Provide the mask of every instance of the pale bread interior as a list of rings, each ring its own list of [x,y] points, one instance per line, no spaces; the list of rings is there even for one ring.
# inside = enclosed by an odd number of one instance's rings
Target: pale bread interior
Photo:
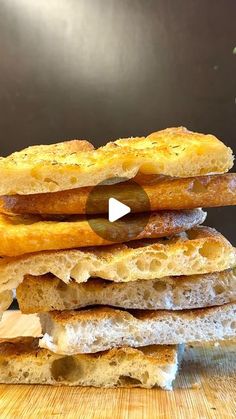
[[[198,227],[192,230],[164,240],[150,240],[133,242],[101,248],[81,249],[52,252],[45,252],[13,258],[4,258],[0,260],[0,291],[16,288],[23,280],[24,276],[29,274],[36,276],[51,273],[66,283],[73,279],[78,283],[85,282],[91,277],[98,277],[116,282],[129,282],[143,279],[148,280],[171,276],[202,274],[228,269],[236,266],[236,252],[232,245],[219,233],[215,230],[207,227]]]
[[[138,387],[149,388],[157,386],[170,390],[177,373],[179,362],[183,352],[183,346],[158,346],[154,345],[136,349],[127,347],[114,349],[96,354],[82,354],[74,356],[63,356],[57,355],[45,349],[38,348],[38,339],[30,337],[19,337],[19,338],[3,340],[0,341],[0,383],[13,384],[41,384],[77,386],[112,387]]]
[[[129,311],[105,307],[88,309],[76,311],[57,311],[39,314],[42,327],[43,337],[39,343],[41,347],[45,347],[56,353],[71,355],[78,353],[92,353],[109,349],[113,347],[127,346],[136,347],[156,344],[160,345],[210,341],[232,338],[236,336],[236,303],[215,307],[182,311],[165,311],[159,310],[151,311],[139,310]]]
[[[232,270],[208,274],[177,277],[167,277],[160,279],[142,280],[126,283],[116,283],[98,278],[90,279],[85,283],[77,283],[73,281],[67,284],[52,275],[38,276],[26,276],[17,289],[17,298],[21,312],[26,314],[44,312],[56,310],[71,310],[81,308],[92,305],[108,305],[116,307],[131,309],[143,309],[154,310],[158,309],[177,310],[198,308],[225,304],[231,302],[236,301],[236,272]]]

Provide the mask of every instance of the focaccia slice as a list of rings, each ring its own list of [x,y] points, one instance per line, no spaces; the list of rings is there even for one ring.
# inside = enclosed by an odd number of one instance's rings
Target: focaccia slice
[[[138,349],[127,347],[116,348],[95,354],[81,354],[74,356],[65,356],[57,355],[47,350],[38,347],[38,338],[28,337],[19,337],[17,338],[0,340],[0,383],[9,384],[47,384],[57,386],[76,386],[111,387],[137,387],[150,388],[157,386],[167,390],[171,390],[173,382],[177,374],[178,369],[178,365],[181,360],[183,349],[183,345],[175,346],[161,346],[153,345]]]
[[[202,226],[166,239],[144,240],[111,246],[60,251],[42,252],[34,254],[0,259],[0,291],[16,288],[28,274],[36,276],[51,273],[66,283],[73,279],[78,283],[85,282],[91,277],[98,277],[116,282],[125,282],[154,279],[171,276],[202,274],[233,268],[236,264],[236,252],[234,247],[217,231],[208,227]]]
[[[96,194],[93,190],[93,187],[86,187],[51,193],[46,193],[26,195],[22,195],[0,196],[0,212],[7,214],[77,214],[105,214],[108,210],[108,202],[110,197],[114,197],[132,208],[132,212],[143,212],[143,201],[140,197],[140,190],[134,187],[134,181],[110,185],[96,186]],[[190,178],[177,178],[149,176],[147,177],[136,177],[135,182],[141,186],[149,201],[151,211],[162,210],[172,210],[191,209],[201,207],[206,208],[232,205],[236,205],[236,173],[228,173],[221,175],[202,176]],[[91,191],[93,194],[94,205],[86,206]]]
[[[113,182],[118,182],[123,178],[132,179],[138,172],[146,174],[158,174],[175,177],[187,177],[226,172],[233,166],[233,158],[232,151],[213,135],[206,135],[189,131],[185,127],[171,128],[153,133],[146,137],[120,139],[109,143],[94,151],[90,143],[75,141],[67,143],[63,143],[47,146],[33,146],[0,159],[0,195],[29,194],[51,192],[66,190],[86,186],[92,186],[104,181],[109,184],[111,177]]]
[[[57,310],[59,311],[76,309],[94,305],[106,305],[128,309],[139,309],[154,310],[158,309],[179,310],[214,306],[236,301],[236,274],[235,270],[226,270],[226,271],[207,274],[176,277],[167,277],[149,280],[142,280],[125,283],[117,283],[97,278],[91,278],[85,283],[76,283],[74,280],[67,284],[50,274],[42,276],[26,276],[17,289],[17,298],[21,312],[27,314],[45,312]]]
[[[42,328],[43,336],[39,343],[40,346],[59,354],[72,355],[79,353],[92,353],[126,345],[136,347],[156,344],[161,345],[177,344],[193,342],[202,342],[227,339],[236,337],[235,323],[236,319],[236,303],[231,303],[222,306],[190,310],[177,311],[159,310],[152,311],[142,310],[123,310],[107,307],[103,307],[72,311],[56,311],[39,314]]]
[[[164,237],[191,229],[191,228],[204,222],[206,217],[206,213],[200,209],[194,210],[172,211],[166,211],[141,214],[130,214],[127,218],[116,221],[115,225],[111,224],[105,216],[95,217],[89,220],[82,216],[73,216],[63,217],[57,220],[45,219],[38,216],[9,216],[0,214],[0,256],[17,256],[47,250],[59,250],[95,246],[104,246],[109,244],[118,243],[125,241],[157,238]],[[99,236],[96,231],[102,232]]]

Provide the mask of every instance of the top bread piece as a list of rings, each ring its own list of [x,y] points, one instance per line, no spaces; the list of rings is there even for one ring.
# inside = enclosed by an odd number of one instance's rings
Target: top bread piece
[[[185,177],[227,172],[233,165],[233,157],[232,150],[224,145],[221,141],[212,135],[206,135],[189,131],[185,127],[171,128],[153,133],[146,137],[130,138],[117,140],[95,150],[91,144],[86,141],[77,140],[46,146],[33,146],[4,158],[0,158],[0,195],[30,194],[61,191],[86,186],[92,186],[104,181],[108,183],[110,178],[119,177],[131,179],[138,173],[151,174],[158,174],[176,177]]]

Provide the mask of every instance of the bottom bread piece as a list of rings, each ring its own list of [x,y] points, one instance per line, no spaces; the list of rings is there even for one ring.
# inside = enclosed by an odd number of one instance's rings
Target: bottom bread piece
[[[179,311],[172,311],[158,310],[154,311],[138,310],[123,310],[106,307],[96,307],[84,310],[41,313],[40,318],[44,337],[40,340],[39,345],[59,354],[73,355],[79,353],[92,353],[126,345],[133,347],[152,345],[168,345],[185,343],[217,340],[236,337],[236,303],[221,306],[199,309]]]
[[[38,338],[28,337],[19,337],[12,339],[0,339],[0,383],[11,384],[43,384],[77,386],[112,387],[138,387],[149,388],[157,386],[167,390],[172,389],[172,384],[176,376],[178,370],[178,366],[184,349],[183,345],[163,346],[154,345],[140,348],[139,349],[127,347],[117,348],[94,354],[81,354],[73,356],[64,356],[55,354],[46,349],[38,348]]]

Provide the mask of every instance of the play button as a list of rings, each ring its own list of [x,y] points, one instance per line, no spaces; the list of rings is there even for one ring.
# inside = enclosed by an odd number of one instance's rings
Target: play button
[[[86,204],[86,218],[92,230],[100,237],[110,242],[124,242],[136,239],[145,228],[148,223],[150,215],[150,204],[148,196],[142,187],[133,180],[129,180],[125,178],[112,178],[98,184],[90,191]],[[135,213],[136,206],[137,200],[142,208],[143,213]]]
[[[131,212],[131,211],[130,207],[124,204],[118,200],[114,198],[109,198],[109,205],[108,218],[110,222],[114,222]]]

